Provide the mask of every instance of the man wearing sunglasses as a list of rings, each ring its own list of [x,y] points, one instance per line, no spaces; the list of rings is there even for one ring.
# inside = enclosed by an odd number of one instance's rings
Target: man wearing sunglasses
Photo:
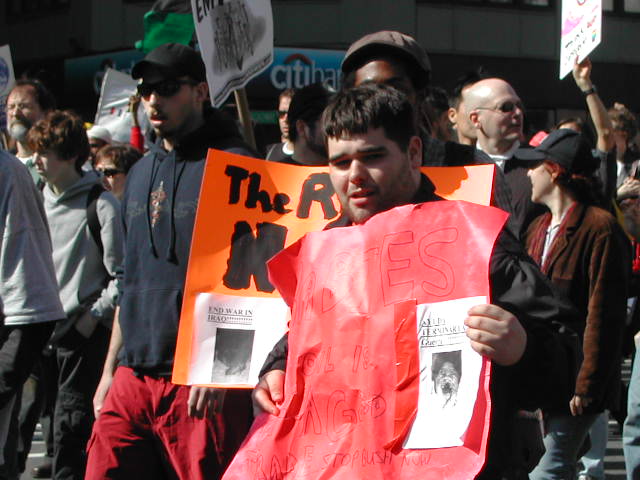
[[[251,419],[250,399],[246,392],[228,392],[223,408],[221,392],[214,389],[174,385],[170,381],[191,238],[207,149],[214,148],[252,156],[232,120],[206,105],[208,94],[204,64],[198,52],[184,45],[166,44],[151,51],[132,69],[132,76],[140,81],[138,90],[151,125],[149,152],[132,167],[128,174],[122,205],[126,236],[121,298],[101,381],[93,400],[97,420],[89,446],[89,456],[86,479],[103,479],[162,478],[190,479],[218,478],[248,429]]]
[[[531,184],[527,177],[528,165],[517,158],[517,151],[523,136],[524,108],[520,98],[510,84],[500,78],[488,78],[476,82],[467,90],[466,95],[469,118],[477,133],[477,148],[490,156],[503,171],[506,182],[511,191],[514,225],[521,237],[534,218],[544,212],[544,207],[531,202]]]
[[[265,159],[272,161],[284,163],[288,163],[291,159],[293,155],[293,145],[289,139],[289,134],[288,115],[289,107],[295,92],[294,88],[287,88],[279,94],[278,111],[277,109],[278,123],[281,134],[281,142],[273,144],[267,146],[266,155]]]

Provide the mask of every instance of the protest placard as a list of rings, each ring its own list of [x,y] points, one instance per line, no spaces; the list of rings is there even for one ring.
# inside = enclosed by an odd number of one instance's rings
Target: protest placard
[[[489,295],[489,261],[495,241],[507,218],[506,211],[465,202],[453,201],[405,205],[373,216],[365,224],[310,233],[275,256],[269,263],[270,277],[292,310],[284,390],[285,396],[278,415],[262,414],[256,420],[246,440],[224,475],[223,480],[255,480],[267,478],[402,479],[473,479],[484,465],[491,414],[490,391],[490,361],[471,350],[461,322],[470,306],[485,302]],[[401,447],[407,431],[411,433],[409,444]],[[425,375],[425,367],[434,372]]]
[[[580,62],[590,54],[601,42],[602,28],[602,0],[562,0],[562,5],[560,59],[560,69],[559,78],[562,79],[571,72],[576,61]]]
[[[137,82],[128,74],[112,68],[108,68],[105,73],[101,86],[100,95],[95,118],[94,123],[102,126],[108,129],[114,140],[126,143],[128,143],[130,138],[130,131],[132,124],[131,115],[128,111],[129,98],[136,93]],[[137,113],[138,117],[138,123],[144,133],[148,127],[148,120],[142,108],[139,108]]]
[[[220,106],[232,91],[242,88],[252,79],[268,67],[273,58],[273,22],[270,0],[221,0],[214,2],[191,0],[192,9],[197,36],[203,60],[206,66],[211,101],[214,106]]]
[[[0,46],[0,129],[6,128],[6,103],[9,93],[13,87],[15,82],[15,78],[11,54],[9,45]]]
[[[220,151],[210,150],[205,168],[193,236],[172,379],[174,383],[250,388],[256,383],[258,372],[268,352],[285,330],[287,308],[268,278],[266,266],[267,260],[308,232],[322,230],[327,223],[338,217],[340,207],[331,185],[327,167],[302,167],[248,158]],[[422,170],[432,179],[440,196],[452,199],[462,198],[484,205],[489,205],[494,169],[492,165],[469,167],[426,167]],[[221,332],[229,337],[227,346],[222,338],[216,341],[218,331],[231,328],[238,332]],[[243,345],[244,355],[231,345]]]

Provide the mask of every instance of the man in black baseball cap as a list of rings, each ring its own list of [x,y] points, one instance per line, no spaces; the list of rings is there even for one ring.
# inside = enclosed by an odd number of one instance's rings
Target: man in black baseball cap
[[[125,231],[125,259],[119,310],[116,314],[109,351],[94,399],[94,410],[97,418],[88,450],[87,480],[162,478],[198,480],[219,478],[248,430],[252,418],[249,393],[245,391],[227,392],[223,408],[221,391],[204,387],[175,385],[170,382],[191,239],[206,155],[210,147],[243,155],[254,156],[241,137],[233,121],[209,106],[204,64],[196,50],[177,44],[167,44],[156,48],[133,68],[132,76],[140,80],[138,91],[152,127],[150,151],[130,169],[122,202]]]
[[[183,76],[187,76],[195,81],[202,82],[206,81],[206,70],[200,54],[190,47],[181,44],[169,43],[160,46],[148,53],[144,59],[136,64],[132,70],[132,77],[135,79],[140,79],[144,77],[147,82],[154,82],[169,78],[177,78]]]
[[[431,63],[425,50],[413,37],[394,31],[380,31],[366,35],[353,43],[348,49],[341,66],[344,77],[344,88],[348,88],[366,83],[383,83],[392,86],[406,94],[413,105],[416,115],[423,146],[423,165],[432,166],[455,166],[489,164],[495,163],[486,155],[472,146],[438,140],[431,135],[431,128],[428,116],[424,113],[426,90],[430,83]],[[512,211],[510,194],[505,186],[502,172],[496,169],[494,184],[493,204],[508,212]]]

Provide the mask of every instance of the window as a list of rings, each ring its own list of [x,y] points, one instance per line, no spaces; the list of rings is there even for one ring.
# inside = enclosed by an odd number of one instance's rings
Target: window
[[[34,18],[67,11],[70,4],[70,0],[6,0],[6,15],[8,23],[13,23]]]
[[[448,1],[442,0],[415,0],[419,3],[445,3],[451,5],[455,4],[460,5],[485,5],[506,6],[520,8],[542,8],[546,9],[551,7],[555,4],[555,0],[452,0]]]
[[[624,0],[624,11],[628,13],[640,13],[640,0]]]

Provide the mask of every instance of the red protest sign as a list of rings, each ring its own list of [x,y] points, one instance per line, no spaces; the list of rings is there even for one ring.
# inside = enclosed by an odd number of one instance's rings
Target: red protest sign
[[[459,443],[448,448],[402,448],[402,443],[423,401],[422,389],[416,394],[423,373],[415,368],[419,356],[422,370],[422,338],[418,347],[418,327],[415,315],[421,305],[441,305],[451,301],[489,295],[488,273],[490,253],[508,214],[496,209],[463,202],[435,202],[404,206],[376,215],[363,225],[311,233],[274,257],[269,264],[270,278],[292,310],[284,401],[279,416],[261,415],[256,420],[249,435],[224,476],[224,480],[258,480],[275,478],[390,479],[439,478],[467,480],[478,473],[485,461],[490,415],[489,384],[490,364],[482,357],[468,423],[460,434]],[[444,319],[426,316],[422,320],[427,335],[441,333],[445,346],[436,353],[449,355],[459,351],[446,344],[465,334]],[[468,372],[463,361],[461,372]]]

